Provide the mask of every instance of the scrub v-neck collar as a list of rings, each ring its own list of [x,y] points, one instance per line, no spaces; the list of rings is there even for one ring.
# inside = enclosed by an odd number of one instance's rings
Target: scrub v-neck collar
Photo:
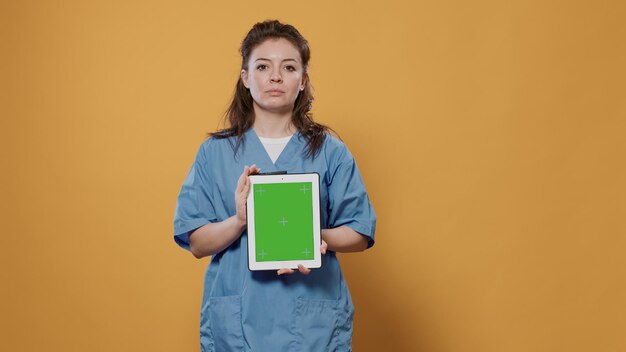
[[[289,163],[293,158],[298,150],[301,150],[297,146],[301,143],[300,138],[300,132],[296,131],[291,137],[287,144],[276,160],[276,162],[272,162],[271,158],[267,152],[260,139],[252,127],[246,133],[246,141],[250,143],[250,147],[255,160],[252,160],[263,172],[286,171]]]

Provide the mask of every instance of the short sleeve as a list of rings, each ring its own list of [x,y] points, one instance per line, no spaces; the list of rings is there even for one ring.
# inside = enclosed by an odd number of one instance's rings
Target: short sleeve
[[[185,179],[177,199],[174,220],[174,238],[175,242],[185,249],[190,250],[189,239],[189,233],[198,228],[208,223],[217,221],[214,208],[212,201],[211,187],[210,185],[212,181],[208,169],[208,161],[205,152],[205,148],[206,144],[203,144],[198,151],[193,164]]]
[[[374,238],[376,223],[376,216],[373,208],[371,204],[363,181],[355,161],[352,155],[343,143],[333,140],[337,145],[327,156],[329,164],[328,169],[329,176],[328,195],[329,201],[328,224],[329,228],[333,228],[345,225],[364,236],[368,238],[368,248],[374,245]],[[328,135],[327,138],[333,138]]]

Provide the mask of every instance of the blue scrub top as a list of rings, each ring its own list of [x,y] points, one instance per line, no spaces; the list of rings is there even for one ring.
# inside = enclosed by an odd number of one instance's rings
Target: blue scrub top
[[[275,271],[248,271],[247,234],[245,230],[240,238],[223,251],[214,255],[206,271],[201,315],[200,338],[202,351],[253,351],[257,352],[300,351],[351,351],[353,307],[349,291],[342,274],[336,254],[330,250],[322,258],[322,267],[314,270],[308,275],[295,274],[278,276]],[[327,133],[321,149],[315,158],[306,157],[306,139],[298,132],[294,134],[277,160],[273,163],[254,130],[250,128],[244,135],[244,140],[235,157],[233,150],[235,139],[208,139],[199,148],[194,162],[183,184],[177,202],[174,221],[174,240],[182,247],[189,250],[189,233],[210,222],[220,222],[236,214],[234,197],[237,181],[245,166],[255,164],[264,172],[285,171],[292,173],[317,172],[320,176],[321,216],[322,228],[333,228],[345,225],[368,238],[368,248],[374,244],[376,217],[354,159],[344,143]]]

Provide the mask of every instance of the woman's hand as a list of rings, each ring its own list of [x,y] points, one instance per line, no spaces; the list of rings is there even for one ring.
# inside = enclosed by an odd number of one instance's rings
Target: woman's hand
[[[246,226],[246,202],[250,187],[249,175],[259,173],[260,169],[253,165],[250,168],[246,166],[238,181],[235,197],[236,207],[237,213],[234,215],[222,221],[213,223],[208,223],[190,233],[189,238],[191,252],[197,258],[211,256],[224,250],[240,237]]]
[[[244,224],[247,222],[246,205],[248,195],[250,188],[250,181],[248,177],[250,175],[257,174],[261,172],[260,168],[257,168],[254,163],[251,167],[245,166],[245,167],[238,181],[237,186],[235,193],[236,213],[236,218],[239,222]]]
[[[296,272],[295,270],[288,268],[282,268],[277,271],[278,276],[279,275],[286,274],[292,274]],[[308,275],[311,271],[311,269],[309,269],[300,264],[299,266],[298,264],[298,270],[301,274]],[[326,254],[327,246],[327,244],[323,239],[320,248],[320,250],[322,255]]]

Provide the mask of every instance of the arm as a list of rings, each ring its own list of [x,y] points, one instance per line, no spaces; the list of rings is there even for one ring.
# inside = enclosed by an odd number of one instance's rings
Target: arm
[[[368,243],[368,239],[364,236],[344,225],[331,229],[322,229],[322,238],[321,253],[325,254],[327,250],[338,252],[359,252],[367,249]],[[294,269],[284,268],[277,271],[277,275],[292,274],[296,272]],[[298,271],[302,274],[308,275],[312,270],[300,265],[298,267]]]
[[[215,223],[209,223],[193,231],[189,237],[190,249],[193,255],[199,259],[207,256],[211,256],[225,249],[233,243],[242,233],[246,225],[246,221],[242,221],[235,215],[223,221]]]
[[[365,191],[364,185],[352,156],[342,143],[337,142],[331,138],[331,142],[336,144],[333,151],[329,157],[329,169],[334,176],[329,186],[329,194],[330,208],[339,210],[330,213],[328,224],[356,222],[363,230],[366,235],[357,232],[348,226],[343,225],[328,229],[322,229],[322,238],[321,253],[325,254],[327,249],[336,252],[359,252],[367,249],[373,241],[373,236],[375,225],[375,215]],[[286,268],[278,270],[279,275],[296,273],[293,269]],[[311,270],[300,265],[297,270],[302,274],[309,274]]]
[[[189,237],[190,249],[193,255],[198,259],[204,257],[213,255],[225,249],[241,236],[246,226],[247,221],[246,216],[246,202],[250,187],[249,175],[260,172],[260,169],[253,165],[249,167],[246,166],[238,181],[235,193],[236,214],[229,218],[220,222],[214,223],[209,223],[193,231]]]
[[[327,249],[336,252],[359,252],[367,249],[368,243],[368,239],[364,236],[355,231],[349,227],[344,225],[335,228],[322,230],[322,238],[328,245]]]

